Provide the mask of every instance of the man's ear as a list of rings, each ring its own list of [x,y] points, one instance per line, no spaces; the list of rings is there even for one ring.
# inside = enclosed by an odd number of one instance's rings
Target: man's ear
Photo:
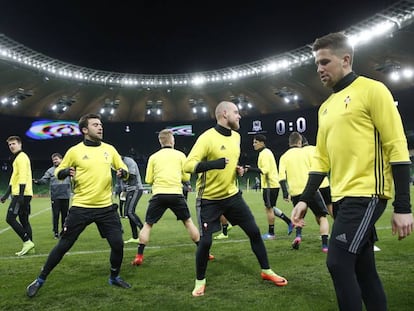
[[[345,54],[342,60],[342,65],[345,66],[343,65],[351,66],[351,56],[349,54]]]

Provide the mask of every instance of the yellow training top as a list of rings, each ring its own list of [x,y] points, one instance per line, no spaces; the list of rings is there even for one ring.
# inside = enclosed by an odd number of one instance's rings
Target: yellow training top
[[[112,174],[111,170],[117,170],[121,168],[128,172],[126,164],[122,161],[121,157],[113,146],[103,142],[98,146],[88,146],[81,142],[68,150],[59,166],[55,169],[55,176],[58,176],[59,171],[70,167],[74,167],[76,171],[75,175],[72,179],[74,196],[72,202],[73,206],[89,208],[101,208],[110,206],[112,203]]]
[[[296,196],[302,194],[303,190],[304,190],[307,183],[309,172],[309,159],[308,154],[303,148],[297,147],[291,147],[280,157],[279,164],[279,181],[286,180],[287,182],[288,188],[290,196]]]
[[[200,135],[187,158],[184,168],[187,173],[194,173],[198,163],[202,161],[207,161],[216,160],[224,157],[229,160],[224,169],[214,169],[207,171],[198,174],[197,184],[198,196],[200,198],[212,200],[218,200],[227,198],[237,194],[239,190],[236,184],[236,168],[240,154],[240,134],[232,130],[230,136],[226,136],[218,132],[216,128],[211,128]]]
[[[319,124],[314,161],[313,160],[311,172],[330,172],[330,179],[332,198],[334,202],[346,196],[358,196],[369,197],[373,195],[377,195],[382,198],[391,198],[393,186],[392,172],[390,164],[410,164],[407,142],[404,132],[401,119],[391,93],[382,83],[365,77],[358,77],[348,86],[329,97],[321,106],[318,113],[318,120]]]
[[[259,153],[257,164],[258,168],[262,171],[261,178],[261,182],[262,188],[280,188],[278,171],[275,159],[273,154],[271,150],[267,148],[263,148]]]
[[[184,173],[183,168],[186,158],[185,154],[182,152],[169,147],[165,147],[150,156],[148,162],[145,179],[146,183],[151,184],[153,194],[183,194],[182,181],[188,181],[190,178],[190,174]]]
[[[32,183],[32,173],[30,160],[26,153],[20,151],[14,160],[12,165],[13,171],[11,176],[9,185],[11,186],[11,195],[15,196],[19,195],[20,189],[20,184],[25,184],[25,188],[24,193],[25,196],[33,196]]]

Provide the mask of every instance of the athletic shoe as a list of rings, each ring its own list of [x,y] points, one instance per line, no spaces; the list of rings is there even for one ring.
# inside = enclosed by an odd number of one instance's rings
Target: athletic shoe
[[[109,278],[108,282],[110,285],[114,285],[125,289],[130,288],[131,288],[131,285],[123,280],[120,276],[115,277],[117,278]]]
[[[322,252],[324,253],[328,253],[328,246],[326,245],[322,245]]]
[[[294,227],[293,223],[289,223],[288,226],[288,234],[289,236],[292,232]]]
[[[228,235],[223,235],[225,234],[221,233],[213,238],[215,239],[213,240],[217,240],[228,239]]]
[[[126,244],[129,243],[135,243],[139,244],[139,238],[134,239],[136,238],[131,238],[123,242]]]
[[[299,248],[299,246],[301,242],[301,237],[296,237],[292,243],[292,248],[296,250],[300,249]]]
[[[17,256],[22,256],[29,252],[30,250],[34,248],[35,244],[30,240],[29,240],[25,242],[23,242],[23,247],[21,251],[16,253]]]
[[[206,280],[204,279],[202,280],[196,280],[195,282],[195,286],[192,292],[192,296],[196,297],[201,296],[203,296],[205,291],[206,284]]]
[[[29,250],[26,254],[34,255],[36,252],[35,253],[35,248],[33,248]],[[16,252],[15,255],[19,256],[23,256],[21,254],[22,251],[18,252]]]
[[[265,234],[264,234],[261,236],[263,240],[273,240],[275,239],[275,235],[273,234],[274,235],[267,233]]]
[[[56,231],[54,234],[54,239],[58,239],[59,237],[59,235]]]
[[[142,265],[144,257],[144,255],[142,254],[136,254],[135,259],[130,263],[134,266],[137,266]]]
[[[288,283],[288,281],[284,278],[280,276],[273,272],[273,274],[266,274],[268,273],[261,272],[261,277],[263,280],[267,280],[272,282],[277,286],[286,286]]]
[[[35,279],[33,282],[28,285],[26,289],[26,293],[28,297],[34,297],[37,293],[42,285],[43,285],[44,281],[39,281],[39,279]]]
[[[380,251],[382,250],[378,247],[374,245],[373,248],[374,252]]]
[[[214,260],[215,258],[215,256],[211,254],[209,254],[208,259],[210,261]]]

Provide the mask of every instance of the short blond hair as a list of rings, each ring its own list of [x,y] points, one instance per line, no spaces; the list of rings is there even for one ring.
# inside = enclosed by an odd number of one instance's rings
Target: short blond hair
[[[161,145],[161,146],[170,145],[172,142],[173,133],[171,129],[164,129],[159,132],[158,138]]]

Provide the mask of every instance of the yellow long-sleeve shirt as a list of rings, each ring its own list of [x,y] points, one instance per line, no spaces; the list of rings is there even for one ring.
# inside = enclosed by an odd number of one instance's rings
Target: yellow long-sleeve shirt
[[[68,150],[59,166],[55,169],[55,175],[58,176],[58,173],[63,169],[74,167],[76,171],[75,177],[72,178],[73,184],[73,192],[74,194],[72,204],[73,206],[89,208],[102,208],[112,205],[112,169],[117,170],[121,168],[128,172],[127,167],[116,150],[113,146],[102,142],[99,146],[88,146],[81,142]]]
[[[307,182],[309,171],[309,157],[307,152],[303,148],[297,147],[291,147],[280,157],[279,164],[279,181],[286,180],[288,185],[290,196],[296,196],[302,194]]]
[[[333,94],[321,105],[318,115],[319,123],[315,155],[311,171],[316,172],[330,173],[330,178],[332,197],[334,202],[346,196],[359,196],[368,197],[375,195],[387,199],[391,198],[393,187],[391,164],[410,164],[407,142],[404,132],[401,119],[391,93],[382,83],[365,77],[358,77],[352,83],[341,90]]]
[[[211,128],[200,135],[189,154],[183,170],[189,173],[194,173],[197,166],[200,162],[216,160],[222,158],[229,159],[224,169],[213,169],[198,174],[197,185],[198,197],[211,200],[218,200],[227,198],[236,194],[239,190],[236,184],[236,168],[240,154],[240,134],[232,130],[230,136],[226,136],[218,132],[215,128]]]
[[[9,185],[11,186],[11,195],[15,196],[19,195],[20,187],[21,184],[25,184],[25,188],[24,193],[25,196],[33,196],[32,183],[32,173],[30,160],[26,153],[20,151],[14,160],[12,165],[13,171],[11,176]]]
[[[261,184],[262,188],[280,188],[278,171],[275,159],[273,154],[271,150],[267,148],[263,148],[259,153],[257,164],[258,168],[262,171],[261,178]]]
[[[190,174],[184,173],[183,168],[186,158],[183,152],[171,148],[165,147],[150,156],[147,167],[145,181],[147,183],[152,185],[152,194],[183,194],[182,181],[188,181],[190,178]]]

